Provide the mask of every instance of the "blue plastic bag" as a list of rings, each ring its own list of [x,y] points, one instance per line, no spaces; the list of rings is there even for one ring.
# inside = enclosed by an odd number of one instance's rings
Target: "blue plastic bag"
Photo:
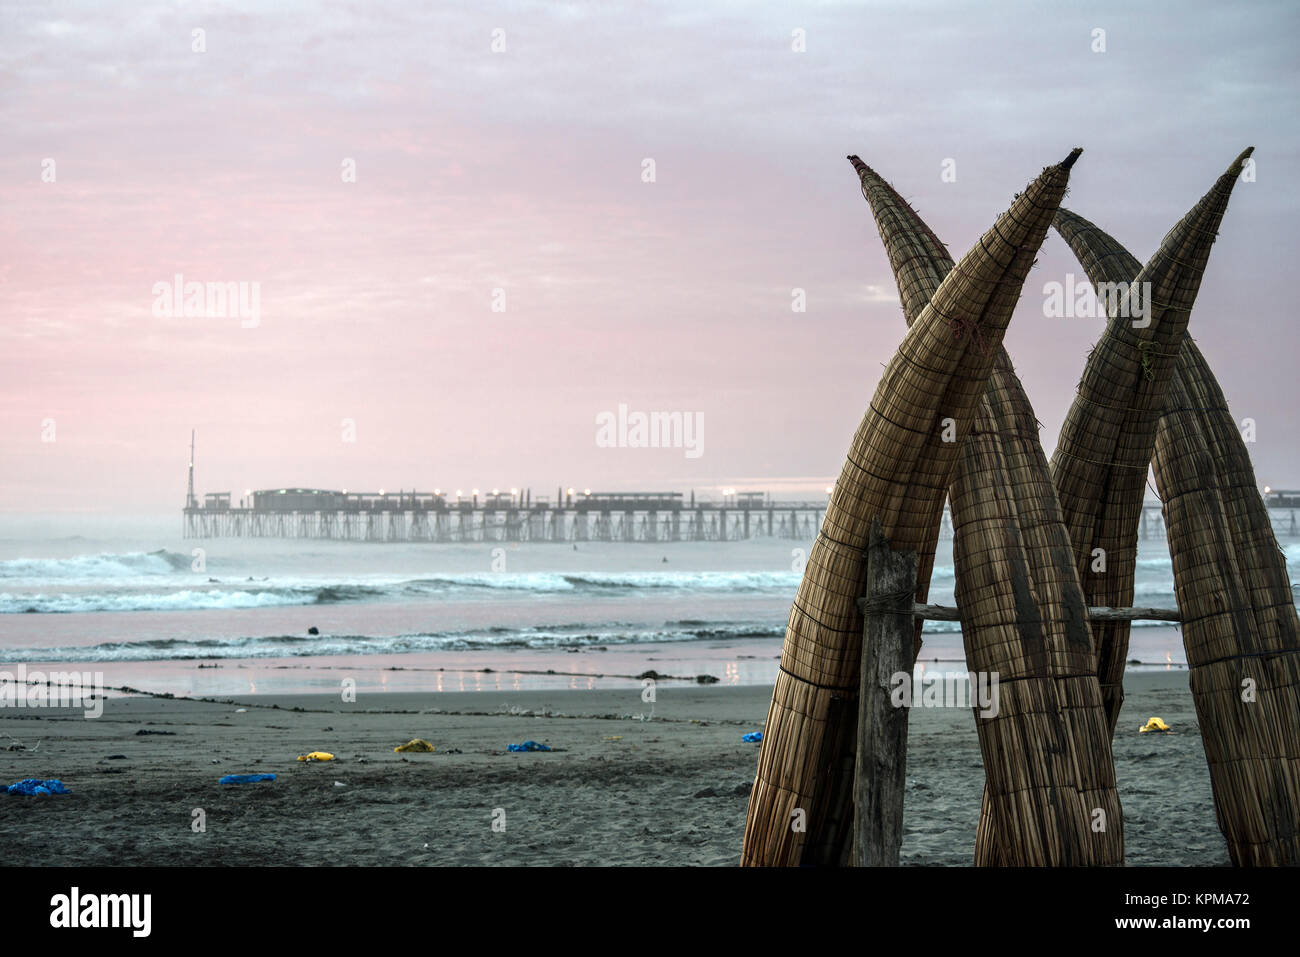
[[[69,792],[65,785],[58,779],[36,779],[24,779],[6,788],[8,794],[31,796],[36,796],[58,794],[68,794]]]
[[[520,744],[509,744],[507,751],[514,752],[549,751],[553,750],[549,746],[530,740]]]
[[[266,781],[275,781],[277,776],[273,773],[260,773],[258,774],[230,774],[223,777],[218,782],[222,784],[233,784],[254,783]]]
[[[762,742],[764,732],[758,731],[745,734],[742,738],[743,742],[756,743]]]

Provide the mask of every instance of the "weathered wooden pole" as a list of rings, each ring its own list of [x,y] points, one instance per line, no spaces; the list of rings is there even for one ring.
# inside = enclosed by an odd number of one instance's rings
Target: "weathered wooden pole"
[[[1090,621],[1126,621],[1151,620],[1181,622],[1182,618],[1181,613],[1175,609],[1127,607],[1115,608],[1100,606],[1092,606],[1088,609]],[[913,613],[915,617],[927,620],[960,621],[960,614],[957,607],[918,603],[913,606]]]
[[[900,675],[904,675],[909,702],[915,653],[913,607],[916,588],[917,561],[915,552],[893,552],[876,519],[872,527],[868,550],[866,596],[858,601],[864,616],[856,767],[854,785],[855,814],[851,863],[855,866],[898,866],[902,838],[908,720],[908,707],[894,705],[893,696]]]

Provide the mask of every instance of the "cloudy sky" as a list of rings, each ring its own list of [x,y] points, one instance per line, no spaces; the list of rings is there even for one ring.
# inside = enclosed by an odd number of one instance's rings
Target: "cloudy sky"
[[[189,429],[197,428],[199,492],[300,484],[355,489],[587,486],[605,488],[816,490],[838,472],[851,435],[904,328],[885,254],[845,154],[855,152],[893,182],[959,256],[1041,168],[1083,145],[1067,204],[1117,235],[1142,260],[1244,146],[1256,146],[1256,182],[1238,184],[1190,325],[1240,418],[1256,420],[1255,462],[1260,483],[1300,487],[1296,312],[1300,5],[1283,3],[713,3],[363,3],[0,3],[0,511],[172,511],[183,503]],[[1059,236],[1050,236],[1006,339],[1052,448],[1099,320],[1044,318],[1042,285],[1078,269]],[[704,450],[601,448],[595,417],[619,407],[702,414]],[[184,281],[258,283],[259,318],[157,316],[154,285]],[[806,290],[807,312],[792,312],[792,289]]]

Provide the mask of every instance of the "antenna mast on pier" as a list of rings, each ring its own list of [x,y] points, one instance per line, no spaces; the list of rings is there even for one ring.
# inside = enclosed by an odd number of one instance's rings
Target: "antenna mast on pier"
[[[192,428],[188,476],[188,483],[186,505],[187,509],[196,507],[194,488],[194,444],[195,434]]]

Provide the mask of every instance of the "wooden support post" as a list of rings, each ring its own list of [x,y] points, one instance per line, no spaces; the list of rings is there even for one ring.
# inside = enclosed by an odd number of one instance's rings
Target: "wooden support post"
[[[854,787],[855,813],[851,862],[855,866],[898,866],[902,838],[908,720],[908,707],[895,707],[891,697],[897,685],[895,675],[906,675],[909,693],[914,663],[913,603],[916,590],[917,559],[914,552],[893,552],[875,519],[869,544],[866,596],[858,601],[864,615],[856,769]]]

